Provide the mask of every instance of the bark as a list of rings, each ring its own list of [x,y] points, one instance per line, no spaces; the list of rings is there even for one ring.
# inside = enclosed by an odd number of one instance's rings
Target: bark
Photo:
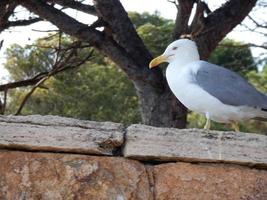
[[[17,4],[8,0],[4,0],[0,1],[0,33],[4,30],[8,28],[7,23],[8,23],[8,19],[12,14],[13,13],[15,8],[17,5]]]
[[[200,55],[202,59],[207,59],[210,54],[216,47],[221,40],[236,26],[244,19],[255,5],[258,0],[231,0],[226,3],[221,7],[210,13],[203,21],[203,30],[194,38],[198,45]]]
[[[197,0],[179,0],[177,5],[177,14],[175,22],[175,24],[173,32],[173,38],[174,40],[180,38],[181,35],[184,34],[189,34],[188,23],[191,13],[193,6],[196,1]]]
[[[179,103],[171,92],[169,88],[162,72],[159,68],[152,70],[148,69],[148,64],[152,57],[135,30],[134,27],[119,0],[94,0],[92,5],[86,5],[81,2],[76,1],[48,0],[17,0],[18,3],[37,15],[41,18],[49,21],[56,26],[62,31],[85,42],[89,43],[101,53],[106,55],[120,67],[134,84],[139,97],[143,123],[156,126],[173,126],[181,128],[185,127],[186,121],[186,109]],[[188,26],[188,22],[192,8],[194,3],[199,1],[192,0],[188,1],[184,0],[179,0],[177,6],[178,12],[173,34],[174,40],[184,34],[188,34],[194,27],[194,38],[198,45],[202,58],[207,58],[211,52],[229,31],[243,20],[255,4],[256,0],[231,0],[220,8],[210,13],[205,19],[203,14],[199,13],[201,17],[196,24],[202,28]],[[79,22],[63,12],[53,7],[53,3],[59,4],[64,7],[69,7],[98,17],[98,21],[90,26]],[[101,32],[95,28],[101,26],[105,29]],[[199,9],[199,12],[204,12],[206,9]]]
[[[107,1],[99,0],[94,0],[96,9],[100,15],[108,24],[108,28],[110,28],[114,34],[112,35],[114,40],[127,52],[129,56],[133,58],[137,66],[135,70],[134,74],[129,74],[126,69],[125,72],[133,82],[137,90],[137,93],[139,97],[143,123],[156,126],[163,126],[184,128],[186,124],[186,115],[184,114],[178,117],[178,116],[184,109],[184,107],[177,107],[178,102],[170,90],[164,77],[159,69],[153,70],[149,70],[147,66],[152,58],[151,55],[136,32],[121,3],[116,0]],[[142,76],[137,76],[140,71]],[[117,9],[109,9],[112,6]]]

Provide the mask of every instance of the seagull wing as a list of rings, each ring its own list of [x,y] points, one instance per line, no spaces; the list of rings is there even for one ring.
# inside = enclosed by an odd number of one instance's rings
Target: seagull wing
[[[258,107],[263,109],[267,109],[267,96],[259,92],[249,83],[243,78],[234,72],[222,67],[203,61],[198,61],[199,66],[200,66],[195,75],[195,80],[198,85],[207,92],[212,95],[218,99],[223,103],[228,105],[239,106],[243,106]]]

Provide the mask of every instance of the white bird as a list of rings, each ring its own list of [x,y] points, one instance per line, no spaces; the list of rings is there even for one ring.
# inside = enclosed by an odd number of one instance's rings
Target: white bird
[[[205,116],[207,120],[204,129],[210,129],[210,120],[211,120],[221,123],[230,123],[236,131],[239,131],[238,122],[250,119],[254,119],[267,120],[267,96],[258,91],[249,83],[243,78],[234,72],[222,67],[200,60],[196,43],[194,41],[187,39],[179,39],[169,45],[161,56],[157,57],[150,62],[149,67],[152,68],[163,62],[168,62],[169,64],[166,70],[166,76],[168,84],[171,90],[181,103],[185,105],[189,109]]]

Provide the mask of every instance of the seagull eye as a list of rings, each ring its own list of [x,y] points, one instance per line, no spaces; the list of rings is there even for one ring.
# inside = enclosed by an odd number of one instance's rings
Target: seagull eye
[[[173,47],[172,50],[175,50],[179,47]]]

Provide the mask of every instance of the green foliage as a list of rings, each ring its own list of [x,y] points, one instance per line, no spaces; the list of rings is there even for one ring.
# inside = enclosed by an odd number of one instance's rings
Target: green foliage
[[[159,27],[162,26],[166,25],[166,23],[170,23],[173,24],[173,21],[171,20],[166,19],[160,16],[160,13],[156,11],[154,14],[151,14],[147,12],[142,13],[142,14],[135,12],[129,12],[128,14],[130,18],[136,29],[137,29],[141,26],[145,25],[146,24],[152,24]]]
[[[137,13],[132,13],[132,11],[129,15],[134,24],[136,28],[137,32],[144,42],[145,44],[149,49],[152,54],[152,55],[157,56],[161,54],[162,54],[166,47],[171,41],[171,34],[174,24],[172,20],[168,20],[161,17],[159,15],[157,12],[151,15],[152,14],[145,13],[141,14]]]
[[[106,66],[89,63],[76,70],[65,72],[50,79],[45,86],[50,89],[39,89],[32,95],[23,111],[23,114],[39,114],[46,115],[50,114],[100,121],[109,121],[122,122],[126,124],[132,123],[136,123],[140,121],[140,116],[137,108],[138,106],[138,100],[135,94],[135,91],[125,75],[113,66]],[[17,105],[13,105],[21,101],[25,93],[18,90],[13,96],[11,104],[17,109]]]
[[[16,80],[26,79],[32,77],[36,74],[40,72],[49,70],[53,61],[52,62],[52,58],[49,56],[51,55],[49,51],[44,51],[41,49],[35,46],[27,45],[24,47],[14,44],[6,51],[7,61],[5,64],[5,67],[9,72],[11,76],[11,79]]]
[[[267,66],[266,64],[264,68],[263,68],[262,72],[251,71],[246,74],[246,76],[250,83],[251,83],[260,91],[265,94],[267,94]],[[258,121],[251,121],[247,123],[243,123],[242,126],[245,132],[246,131],[263,133],[267,134],[267,123],[262,122]]]
[[[239,73],[244,74],[251,70],[256,70],[256,66],[253,59],[250,49],[246,46],[239,42],[229,39],[224,39],[218,46],[211,54],[208,60],[212,63],[223,66],[229,69]]]
[[[258,72],[254,70],[253,71],[249,71],[246,75],[246,77],[250,82],[251,83],[260,91],[264,93],[267,93],[267,65],[265,65],[265,66],[262,71],[263,72]]]
[[[55,55],[52,48],[57,47],[58,45],[58,36],[56,35],[54,36],[52,35],[46,38],[41,38],[37,40],[34,44],[23,47],[17,44],[13,44],[10,48],[7,49],[5,53],[7,58],[7,60],[4,66],[9,72],[11,76],[11,79],[16,80],[31,78],[38,73],[47,71],[51,70],[53,64],[55,59]],[[61,47],[63,48],[70,43],[71,38],[67,37],[63,35],[61,39]],[[64,55],[58,55],[59,57]]]

